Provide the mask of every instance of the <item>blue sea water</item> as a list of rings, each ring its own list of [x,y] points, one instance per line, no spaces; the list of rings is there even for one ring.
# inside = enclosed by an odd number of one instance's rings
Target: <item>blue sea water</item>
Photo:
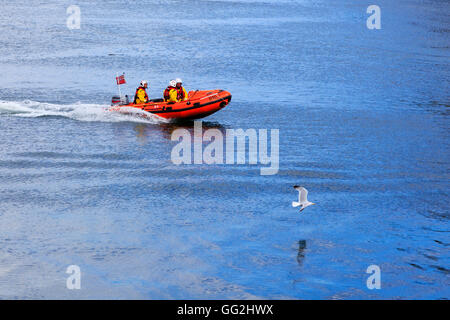
[[[381,10],[381,30],[369,30],[366,26],[368,1],[266,1],[260,0],[210,1],[123,1],[4,1],[0,10],[0,299],[449,299],[450,291],[449,155],[450,3],[443,0],[376,1]],[[173,164],[169,155],[177,142],[171,141],[171,132],[182,127],[192,132],[193,123],[168,123],[155,116],[147,119],[105,111],[116,92],[115,75],[124,71],[127,83],[121,90],[131,95],[141,79],[150,81],[149,96],[160,97],[170,78],[181,77],[187,90],[221,88],[234,95],[228,107],[203,120],[203,129],[280,129],[279,173],[267,176],[260,175],[261,165]],[[294,184],[308,188],[310,200],[318,204],[300,213],[290,205],[298,197]],[[66,289],[67,266],[78,265],[81,270],[81,290]],[[82,9],[80,29],[68,30],[66,9],[74,3]],[[367,289],[368,266],[377,264],[381,271],[381,289]]]

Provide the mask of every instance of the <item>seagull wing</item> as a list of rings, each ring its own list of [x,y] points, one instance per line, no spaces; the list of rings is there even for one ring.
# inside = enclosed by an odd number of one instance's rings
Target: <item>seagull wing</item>
[[[307,200],[307,196],[308,192],[305,188],[297,186],[293,187],[299,192],[299,202],[302,203],[306,202]]]
[[[302,188],[301,192],[300,190],[299,198],[301,203],[305,203],[309,200],[307,200],[308,191],[304,188]]]

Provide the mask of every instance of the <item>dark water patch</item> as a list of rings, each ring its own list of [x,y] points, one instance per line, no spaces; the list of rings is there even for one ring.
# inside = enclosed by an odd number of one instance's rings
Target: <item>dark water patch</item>
[[[450,273],[450,269],[448,269],[444,267],[435,265],[431,265],[431,267],[432,267],[439,271],[440,272],[444,273],[445,275],[449,275]]]
[[[428,214],[432,217],[437,219],[441,219],[446,220],[449,218],[450,218],[450,212],[448,211],[444,211],[438,212],[435,210],[430,210],[432,209],[428,210]],[[450,231],[446,230],[448,231],[443,231],[446,232],[450,232]],[[435,231],[434,229],[433,231]]]
[[[68,153],[42,151],[40,152],[30,152],[10,153],[10,155],[15,157],[34,158],[43,159],[41,158],[60,159],[96,159],[114,161],[132,161],[141,160],[142,158],[135,155],[130,155],[113,153],[97,154],[90,154]]]
[[[307,241],[305,240],[299,240],[298,243],[298,247],[297,258],[297,262],[299,266],[302,266],[305,258],[305,252],[307,248]]]
[[[409,263],[409,265],[413,266],[413,267],[421,270],[425,270],[426,269],[421,266],[415,263]]]
[[[446,233],[450,232],[450,230],[445,230],[439,229],[428,227],[423,226],[422,228],[423,230],[435,232],[440,233]],[[437,243],[438,241],[439,240],[435,240]],[[442,242],[438,242],[440,243],[442,244]]]
[[[350,178],[350,175],[340,172],[334,172],[319,170],[315,171],[309,170],[280,170],[278,174],[282,176],[284,175],[292,177],[314,178],[333,179],[345,180]]]
[[[429,259],[434,261],[438,261],[439,259],[438,257],[429,255],[427,254],[423,254],[423,256]]]
[[[438,240],[432,240],[435,242],[441,245],[446,246],[450,246],[450,243],[446,243],[442,241]]]
[[[52,169],[50,168],[60,169],[69,168],[88,169],[115,170],[119,169],[124,170],[132,170],[141,167],[132,162],[127,164],[119,163],[107,163],[87,161],[82,162],[68,161],[60,161],[56,162],[37,160],[36,161],[30,160],[0,160],[0,168],[9,169],[34,169],[45,168]]]

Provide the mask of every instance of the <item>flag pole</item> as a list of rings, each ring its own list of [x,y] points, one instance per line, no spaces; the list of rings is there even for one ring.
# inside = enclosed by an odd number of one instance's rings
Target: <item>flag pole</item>
[[[118,78],[118,76],[119,78],[118,73],[116,73],[116,83],[118,88],[120,100],[123,100],[121,99],[122,97],[120,87],[119,81]]]

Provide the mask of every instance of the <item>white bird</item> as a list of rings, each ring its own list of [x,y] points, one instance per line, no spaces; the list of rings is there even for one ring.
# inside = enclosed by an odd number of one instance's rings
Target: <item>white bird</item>
[[[294,190],[295,188],[299,193],[299,201],[297,202],[292,202],[292,206],[295,207],[299,207],[300,205],[300,212],[310,205],[314,205],[316,203],[309,202],[307,199],[308,191],[303,187],[298,186],[294,186]]]

